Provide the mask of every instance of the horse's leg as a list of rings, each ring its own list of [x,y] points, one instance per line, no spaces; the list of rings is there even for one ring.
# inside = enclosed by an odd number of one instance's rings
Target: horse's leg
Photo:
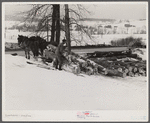
[[[36,49],[36,60],[38,60],[39,50],[40,49]]]
[[[36,50],[35,53],[34,57],[37,62],[37,58],[38,56]]]
[[[28,49],[28,59],[30,59],[30,51]]]
[[[24,48],[26,49],[26,55],[27,59],[30,59],[29,48],[28,47]]]
[[[27,54],[26,48],[25,50],[25,55],[26,59],[28,59]]]
[[[41,49],[41,56],[43,56],[43,49]]]
[[[25,50],[25,56],[27,60],[27,52]]]
[[[35,59],[36,54],[35,56],[35,51],[31,51],[33,52],[33,56]]]

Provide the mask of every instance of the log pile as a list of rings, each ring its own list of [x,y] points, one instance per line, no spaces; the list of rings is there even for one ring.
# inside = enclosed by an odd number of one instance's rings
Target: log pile
[[[98,58],[86,58],[77,54],[73,52],[72,51],[70,55],[67,54],[67,51],[65,51],[64,54],[64,61],[63,68],[67,70],[68,70],[68,67],[74,74],[84,73],[88,75],[98,74],[102,74],[112,76],[117,76],[121,77],[132,76],[130,77],[138,76],[143,75],[141,76],[146,76],[146,61],[140,61],[136,59],[135,55],[130,54],[129,57],[119,56],[118,54],[118,56]],[[49,59],[54,62],[54,60],[56,57],[55,53],[56,47],[52,45],[48,45],[47,49],[44,52],[44,57],[47,61]],[[133,57],[132,59],[131,57],[132,55]]]
[[[96,59],[92,58],[92,60],[96,62],[96,63],[101,65],[108,69],[108,70],[112,70],[114,73],[112,74],[115,74],[116,72],[117,76],[123,76],[121,77],[129,76],[133,77],[136,76],[146,76],[146,61],[138,61],[131,59],[131,61],[125,61],[127,60],[123,61],[124,60],[120,61],[122,60],[116,61],[118,60],[114,61],[110,61],[105,59],[98,59],[98,58]],[[120,74],[121,73],[123,74]]]
[[[115,59],[113,60],[120,58],[127,58],[125,57],[135,58],[139,60],[142,60],[140,57],[139,58],[137,54],[132,54],[126,51],[127,52],[122,51],[118,51],[117,53],[117,51],[113,52],[114,51],[110,52],[99,52],[97,51],[93,53],[87,53],[87,58],[101,58],[105,57],[109,59],[110,58]]]

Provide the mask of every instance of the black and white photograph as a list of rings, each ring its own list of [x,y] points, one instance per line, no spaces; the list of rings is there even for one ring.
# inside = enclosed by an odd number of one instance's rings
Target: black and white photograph
[[[149,43],[148,38],[148,2],[91,2],[44,2],[2,2],[2,120],[5,121],[148,121],[148,62],[148,47]]]

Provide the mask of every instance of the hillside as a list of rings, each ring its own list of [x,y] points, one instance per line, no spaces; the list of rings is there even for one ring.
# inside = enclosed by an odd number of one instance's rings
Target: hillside
[[[24,22],[24,21],[26,18],[27,17],[23,14],[18,14],[16,15],[5,15],[5,21],[17,21]],[[40,21],[39,20],[39,18],[35,18],[34,22]]]
[[[110,22],[113,22],[117,20],[113,19],[105,19],[93,18],[85,18],[78,20],[81,21],[95,21],[108,22],[106,21]]]

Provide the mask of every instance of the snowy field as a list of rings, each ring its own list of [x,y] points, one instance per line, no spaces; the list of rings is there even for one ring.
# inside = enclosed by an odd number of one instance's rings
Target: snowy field
[[[93,76],[95,75],[89,76],[86,75],[82,76],[78,76],[68,72],[55,70],[50,70],[38,67],[34,65],[27,64],[25,58],[21,56],[13,56],[9,54],[5,54],[5,106],[6,110],[143,110],[147,109],[147,78],[142,76],[137,77],[115,78],[108,77],[100,75],[101,76]]]
[[[71,34],[72,39],[75,39],[80,41],[78,42],[72,41],[71,45],[73,46],[80,45],[84,45],[89,44],[93,45],[98,44],[110,44],[111,40],[115,40],[123,38],[126,38],[131,36],[135,38],[142,38],[142,40],[145,44],[149,44],[147,43],[146,34],[114,34],[98,35],[92,35],[92,36],[90,39],[87,35],[83,34],[80,34],[80,33],[76,31],[73,31],[71,32],[72,36]],[[30,36],[29,37],[36,35],[34,34],[36,33],[30,32],[18,32],[18,30],[6,30],[5,35],[5,42],[12,43],[16,43],[18,42],[17,37],[18,39],[18,35]],[[60,40],[61,40],[65,37],[64,32],[61,32],[61,36]],[[48,34],[45,32],[44,31],[42,36],[44,37]],[[50,36],[50,31],[49,34]],[[83,42],[80,42],[81,41]]]

